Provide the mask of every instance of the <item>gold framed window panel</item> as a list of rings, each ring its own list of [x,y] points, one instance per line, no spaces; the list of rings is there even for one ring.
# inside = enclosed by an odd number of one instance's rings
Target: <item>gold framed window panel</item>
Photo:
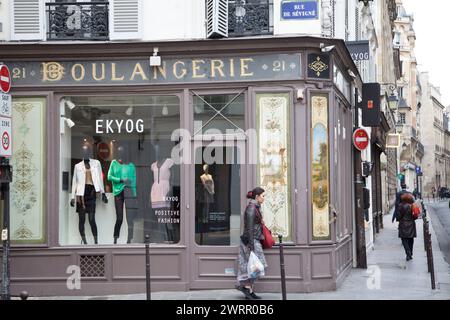
[[[10,235],[12,242],[20,244],[40,244],[45,243],[46,239],[45,226],[45,161],[45,112],[46,98],[14,98],[12,104],[12,130],[14,138],[13,145],[13,156],[11,159],[11,164],[13,168],[13,180],[11,184],[10,213],[11,235]]]
[[[329,220],[329,151],[328,128],[328,95],[324,94],[316,94],[311,96],[311,113],[312,117],[311,126],[311,166],[312,170],[311,174],[312,196],[312,216],[313,240],[331,240]]]
[[[290,93],[262,93],[256,95],[256,106],[258,146],[257,184],[266,190],[266,194],[265,201],[262,208],[265,223],[275,236],[281,233],[286,241],[292,240],[291,225],[290,194],[290,147],[289,142],[290,132],[289,117]]]

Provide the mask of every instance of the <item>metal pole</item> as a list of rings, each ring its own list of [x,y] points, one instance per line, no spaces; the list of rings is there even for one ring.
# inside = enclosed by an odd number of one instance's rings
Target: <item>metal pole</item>
[[[149,245],[149,237],[148,233],[145,237],[145,241],[146,259],[146,298],[147,300],[151,300],[151,296],[150,277],[150,264]]]
[[[353,146],[353,151],[354,157],[353,161],[354,165],[354,176],[355,180],[354,182],[355,204],[355,214],[356,236],[356,260],[358,268],[367,268],[367,259],[366,255],[365,234],[364,217],[363,206],[363,188],[364,182],[362,178],[361,157],[361,152],[354,147]],[[359,128],[359,112],[358,91],[359,90],[355,89],[354,100],[355,98],[355,115],[354,122],[355,126],[354,129]]]
[[[10,220],[9,222],[10,214],[10,207],[9,182],[1,182],[1,190],[4,202],[2,237],[3,245],[2,268],[3,266],[2,279],[2,292],[1,296],[2,300],[10,300],[10,235]],[[9,164],[7,160],[3,158],[2,161],[1,166],[8,166],[8,169],[2,170],[3,174],[7,170],[9,175]]]
[[[279,241],[280,261],[280,268],[281,280],[282,296],[282,300],[287,300],[286,297],[286,283],[285,272],[284,255],[282,239],[282,235],[280,234],[278,235]]]

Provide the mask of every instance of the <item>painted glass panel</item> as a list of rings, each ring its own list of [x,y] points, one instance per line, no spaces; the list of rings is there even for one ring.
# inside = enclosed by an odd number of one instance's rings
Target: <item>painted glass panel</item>
[[[46,191],[45,158],[46,154],[45,149],[45,108],[46,102],[45,98],[14,98],[12,110],[13,156],[11,159],[11,164],[13,168],[13,180],[10,187],[11,192],[10,205],[10,217],[11,241],[20,244],[40,244],[45,243],[46,239],[45,198]]]
[[[329,153],[328,130],[328,95],[316,95],[311,97],[312,117],[312,129],[311,160],[312,174],[311,178],[312,190],[313,240],[327,240],[331,239],[329,223]]]
[[[271,93],[269,94],[256,94],[256,98],[257,108],[256,113],[257,117],[258,153],[257,179],[258,185],[265,189],[266,193],[265,201],[263,204],[263,214],[266,225],[270,228],[274,236],[281,233],[286,241],[292,240],[290,193],[290,149],[289,140],[290,134],[289,117],[290,93]]]

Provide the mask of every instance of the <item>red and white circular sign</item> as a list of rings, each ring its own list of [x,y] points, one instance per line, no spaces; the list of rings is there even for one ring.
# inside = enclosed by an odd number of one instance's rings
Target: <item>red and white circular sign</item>
[[[5,65],[0,65],[0,87],[2,92],[7,93],[10,91],[11,85],[11,79],[9,70],[7,66]]]
[[[98,147],[98,155],[101,159],[106,160],[109,158],[110,154],[110,150],[108,144],[104,142],[100,142],[102,143],[99,143],[97,149]]]
[[[367,131],[361,128],[359,128],[355,130],[353,134],[353,141],[355,148],[361,151],[362,151],[367,148],[367,147],[369,143],[369,137]]]
[[[10,144],[10,140],[8,132],[4,132],[2,135],[2,146],[5,151],[7,151],[9,148]]]

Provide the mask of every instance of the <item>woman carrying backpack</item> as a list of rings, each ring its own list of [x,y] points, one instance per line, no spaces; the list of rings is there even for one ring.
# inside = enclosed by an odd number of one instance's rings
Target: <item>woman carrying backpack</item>
[[[414,239],[417,235],[416,230],[415,219],[413,215],[413,208],[414,198],[411,193],[406,193],[401,196],[401,202],[399,208],[397,219],[399,223],[399,227],[398,228],[399,232],[399,236],[402,240],[406,255],[406,261],[412,260]]]
[[[259,187],[257,187],[247,193],[247,197],[250,201],[246,208],[244,215],[244,230],[241,238],[238,261],[239,261],[239,267],[237,279],[239,283],[235,288],[244,294],[246,299],[260,299],[259,295],[256,295],[253,289],[253,285],[256,280],[255,278],[249,278],[247,269],[250,253],[253,251],[266,270],[267,265],[260,240],[264,239],[262,228],[262,220],[261,205],[264,201],[265,194],[265,190]]]

